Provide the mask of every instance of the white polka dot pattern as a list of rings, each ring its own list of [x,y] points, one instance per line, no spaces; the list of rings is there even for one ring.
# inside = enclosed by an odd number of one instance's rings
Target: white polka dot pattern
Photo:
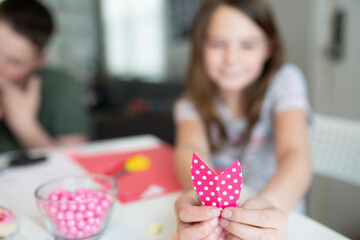
[[[240,163],[236,160],[232,165],[220,174],[218,175],[211,170],[196,154],[193,154],[192,165],[191,171],[194,188],[203,204],[207,206],[215,206],[221,209],[228,207],[235,207],[239,197],[242,187],[242,176]]]

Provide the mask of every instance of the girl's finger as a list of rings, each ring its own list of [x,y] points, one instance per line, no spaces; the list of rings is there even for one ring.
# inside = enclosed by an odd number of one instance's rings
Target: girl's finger
[[[219,240],[226,240],[226,235],[227,237],[226,232],[223,228],[223,230],[220,236]]]
[[[237,237],[241,239],[247,240],[254,239],[266,239],[273,240],[271,239],[277,240],[286,239],[282,237],[281,236],[280,231],[276,230],[277,229],[265,228],[261,228],[244,224],[242,224],[226,220],[227,219],[221,219],[220,221],[220,225],[227,231]]]
[[[234,235],[228,232],[227,231],[226,237],[227,235],[227,240],[244,240],[244,239],[237,237]]]
[[[178,231],[178,235],[180,240],[190,240],[203,239],[209,236],[213,233],[215,229],[218,225],[218,218],[214,218],[214,219],[207,221],[190,225],[191,226],[184,227],[180,226],[180,228]]]
[[[221,236],[223,233],[224,232],[222,227],[219,225],[217,226],[216,226],[213,232],[208,236],[202,239],[203,240],[220,240],[221,238]]]
[[[218,208],[210,206],[200,206],[201,202],[199,200],[195,191],[193,190],[185,194],[176,201],[175,206],[175,210],[177,214],[178,218],[181,222],[190,223],[204,221],[219,217],[220,215],[220,211]]]
[[[218,208],[205,206],[198,207],[196,206],[190,206],[186,207],[183,207],[178,210],[178,216],[181,221],[187,223],[197,222],[206,221],[220,216],[220,211]]]
[[[244,224],[265,228],[286,229],[288,220],[287,215],[278,209],[251,210],[239,208],[225,208],[222,213],[222,218],[227,219],[227,220]]]

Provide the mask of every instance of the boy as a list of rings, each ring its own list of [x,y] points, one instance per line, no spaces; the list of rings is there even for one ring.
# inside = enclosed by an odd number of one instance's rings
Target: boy
[[[46,8],[35,0],[6,0],[0,4],[0,152],[11,151],[11,150],[49,147],[82,143],[86,140],[87,126],[87,118],[84,106],[81,102],[80,89],[71,78],[53,69],[45,68],[45,56],[44,49],[53,31],[53,22],[50,14]]]

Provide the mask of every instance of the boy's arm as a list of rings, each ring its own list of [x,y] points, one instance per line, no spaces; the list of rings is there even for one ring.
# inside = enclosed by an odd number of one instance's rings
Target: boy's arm
[[[186,120],[180,122],[176,124],[176,132],[175,155],[175,161],[177,174],[182,186],[186,191],[193,188],[190,169],[192,157],[193,153],[195,153],[209,166],[211,166],[209,159],[210,155],[210,151],[206,132],[204,124],[198,120]]]
[[[275,147],[278,165],[277,170],[266,186],[259,194],[261,196],[269,200],[277,207],[285,211],[291,210],[306,192],[310,184],[311,178],[311,163],[309,151],[307,120],[304,111],[300,110],[289,110],[277,115],[275,122]]]
[[[2,120],[3,116],[3,110],[1,104],[1,100],[0,102],[0,122]],[[0,98],[1,99],[1,95]],[[1,93],[0,92],[0,94],[1,94]]]
[[[54,146],[57,142],[52,138],[50,137],[38,122],[36,118],[37,113],[40,101],[41,80],[37,77],[33,77],[29,79],[28,84],[24,90],[22,88],[14,83],[8,82],[4,80],[1,80],[1,92],[2,114],[7,125],[15,137],[24,148],[47,147]]]
[[[24,149],[40,148],[44,148],[57,146],[57,142],[55,138],[51,137],[41,125],[38,121],[26,120],[22,122],[17,122],[19,123],[14,122],[9,126],[13,134],[20,144]]]
[[[60,146],[70,146],[79,144],[83,143],[87,141],[86,135],[76,134],[69,135],[63,136],[58,137],[60,138],[55,138],[48,134],[47,132],[41,125],[38,121],[24,121],[24,123],[12,127],[12,131],[16,138],[19,142],[23,148],[27,149],[38,148],[44,148]]]

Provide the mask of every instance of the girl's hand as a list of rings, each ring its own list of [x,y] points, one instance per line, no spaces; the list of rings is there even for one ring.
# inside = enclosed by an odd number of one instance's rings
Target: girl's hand
[[[209,206],[201,206],[201,203],[197,196],[195,191],[191,190],[180,197],[175,204],[175,208],[177,217],[178,224],[177,229],[178,236],[180,240],[212,240],[225,239],[225,234],[223,231],[222,227],[218,225],[220,215],[220,211],[218,208]]]
[[[282,240],[286,239],[288,222],[286,213],[276,208],[267,200],[261,197],[256,197],[246,201],[241,207],[231,207],[224,209],[221,215],[220,225],[226,230],[228,239],[230,240],[241,239],[245,240],[252,239],[270,239]]]

